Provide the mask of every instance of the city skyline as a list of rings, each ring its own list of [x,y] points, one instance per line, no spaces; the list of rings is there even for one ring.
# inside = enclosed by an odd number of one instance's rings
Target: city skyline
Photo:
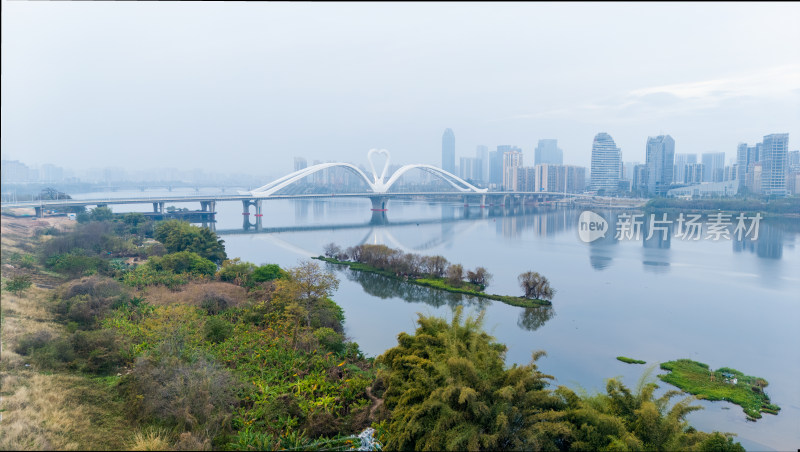
[[[244,168],[254,174],[285,174],[293,165],[281,155],[304,155],[310,160],[361,161],[368,148],[389,149],[402,163],[438,163],[438,138],[446,126],[457,132],[456,157],[472,157],[475,146],[513,143],[529,155],[540,139],[557,139],[566,164],[590,166],[592,137],[600,130],[612,134],[628,161],[645,161],[645,137],[669,133],[679,143],[681,153],[725,152],[727,161],[734,160],[738,143],[759,141],[766,132],[800,134],[800,60],[797,4],[402,4],[144,3],[53,3],[3,2],[2,157],[35,166],[48,163],[60,166],[116,166],[132,169],[194,165],[232,173]],[[688,32],[638,38],[652,21],[670,21]],[[771,32],[757,35],[739,30],[767,28]],[[641,57],[660,54],[642,66]]]

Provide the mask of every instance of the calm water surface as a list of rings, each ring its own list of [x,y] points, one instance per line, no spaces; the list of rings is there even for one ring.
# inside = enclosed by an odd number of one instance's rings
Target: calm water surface
[[[341,285],[334,298],[346,311],[346,333],[369,355],[378,355],[395,344],[398,332],[413,332],[417,313],[450,316],[452,307],[461,304],[473,311],[486,308],[486,328],[508,348],[507,363],[528,363],[532,352],[543,348],[548,355],[537,362],[541,370],[556,377],[554,384],[595,391],[604,391],[605,379],[618,375],[632,387],[648,369],[659,374],[657,363],[686,357],[716,367],[728,366],[769,380],[768,395],[782,408],[778,416],[766,414],[756,422],[747,422],[741,408],[726,402],[696,402],[706,408],[688,415],[690,423],[699,429],[733,432],[748,450],[793,450],[800,447],[800,356],[796,326],[800,317],[800,219],[761,222],[758,241],[707,241],[659,240],[615,241],[612,235],[588,245],[577,239],[577,210],[484,211],[455,204],[390,201],[385,218],[374,218],[365,199],[323,201],[265,201],[263,227],[274,232],[242,233],[241,202],[218,203],[217,230],[225,241],[228,255],[259,264],[276,263],[286,267],[321,253],[324,245],[332,241],[344,247],[365,243],[378,243],[420,254],[438,254],[469,269],[483,265],[495,276],[488,290],[501,294],[518,294],[517,274],[531,269],[546,275],[557,290],[552,309],[523,309],[496,302],[468,299],[374,277],[336,269]],[[614,358],[620,355],[646,360],[645,366],[623,364]],[[151,206],[112,206],[115,211],[149,211]],[[615,213],[598,211],[613,223]],[[316,226],[314,230],[296,230],[300,227]],[[193,203],[178,207],[198,208]],[[119,197],[131,193],[108,193]]]

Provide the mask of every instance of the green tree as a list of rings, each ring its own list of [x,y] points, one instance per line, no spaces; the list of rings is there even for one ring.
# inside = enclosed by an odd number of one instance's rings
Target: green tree
[[[160,223],[156,226],[154,234],[155,239],[161,242],[170,253],[185,251],[194,252],[218,265],[227,258],[224,246],[224,241],[218,238],[216,233],[207,228],[201,228],[179,220],[169,220]]]
[[[539,372],[534,362],[543,352],[535,353],[530,365],[505,368],[504,361],[505,347],[482,330],[483,312],[476,318],[469,317],[462,320],[462,307],[457,307],[449,324],[443,319],[419,315],[418,326],[414,335],[402,333],[398,336],[398,345],[379,357],[377,361],[387,367],[380,373],[387,386],[384,396],[386,406],[391,412],[386,449],[422,450],[554,449],[557,439],[570,433],[570,424],[560,419],[559,411],[564,403],[545,389],[551,377]]]
[[[97,206],[96,208],[92,209],[89,215],[91,221],[108,221],[113,219],[113,211],[109,207],[105,206]]]
[[[32,283],[31,279],[29,275],[18,275],[20,276],[15,276],[6,281],[5,286],[5,290],[13,293],[18,296],[22,296],[23,292],[31,287]]]
[[[254,282],[262,282],[271,281],[280,278],[284,278],[288,276],[288,274],[276,264],[266,264],[255,268],[251,276],[251,280]]]

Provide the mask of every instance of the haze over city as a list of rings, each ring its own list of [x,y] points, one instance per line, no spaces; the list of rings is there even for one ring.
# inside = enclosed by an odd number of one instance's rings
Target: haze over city
[[[2,35],[2,158],[34,165],[50,163],[70,168],[116,166],[132,170],[164,166],[278,176],[292,171],[292,157],[365,163],[367,149],[390,149],[393,162],[440,164],[442,131],[452,127],[456,138],[456,156],[474,156],[476,146],[515,145],[531,160],[538,139],[557,139],[566,163],[589,167],[593,136],[607,131],[621,149],[623,161],[645,161],[646,137],[667,134],[675,139],[675,153],[725,152],[728,162],[734,159],[738,142],[756,142],[772,132],[800,136],[800,7],[797,3],[651,4],[445,4],[177,3],[43,3],[3,2]]]

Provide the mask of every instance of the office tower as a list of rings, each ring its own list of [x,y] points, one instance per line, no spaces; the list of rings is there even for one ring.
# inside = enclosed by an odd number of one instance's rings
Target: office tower
[[[511,148],[503,153],[503,189],[509,191],[517,191],[517,169],[523,166],[523,156],[520,150],[514,147],[508,147]],[[498,146],[498,152],[502,147]]]
[[[800,167],[800,150],[796,150],[788,153],[787,162],[787,167],[791,170]]]
[[[442,169],[455,175],[455,137],[452,129],[448,128],[444,132],[442,138]]]
[[[611,136],[603,132],[596,135],[593,140],[591,166],[591,190],[598,192],[602,191],[606,194],[616,193],[618,189],[618,183],[620,178],[621,166],[621,152],[614,142]]]
[[[690,163],[686,165],[684,183],[689,184],[699,184],[703,181],[705,170],[705,165],[701,163]]]
[[[563,164],[563,152],[557,145],[557,139],[543,139],[538,141],[538,145],[535,149],[534,156],[534,165],[545,164],[555,164],[559,165]]]
[[[740,189],[744,187],[751,187],[752,183],[754,164],[758,162],[762,143],[758,143],[753,146],[749,146],[745,143],[740,143],[737,147],[737,179],[739,182]]]
[[[676,153],[675,157],[673,175],[673,182],[678,183],[686,183],[686,165],[691,164],[697,163],[697,154]]]
[[[703,181],[708,182],[718,182],[723,181],[725,157],[725,152],[714,152],[712,153],[702,153],[702,162],[704,166],[704,170]]]
[[[489,153],[489,183],[497,187],[502,186],[503,174],[503,152],[498,149]]]
[[[772,134],[764,136],[760,158],[760,163],[762,164],[761,183],[761,193],[768,196],[772,195],[783,196],[787,195],[786,180],[788,149],[788,133]]]
[[[479,171],[480,175],[476,179],[480,181],[484,184],[488,184],[490,178],[489,151],[487,146],[482,145],[478,145],[476,148],[476,159],[480,161],[479,164]]]
[[[633,170],[632,185],[632,190],[646,191],[647,187],[648,175],[648,169],[646,164],[636,164]]]
[[[648,191],[651,195],[658,196],[663,196],[666,192],[672,182],[674,158],[674,141],[670,135],[661,135],[657,137],[648,137],[646,151],[646,162],[648,169]]]
[[[307,161],[305,158],[301,157],[295,157],[294,160],[294,171],[299,171],[299,170],[307,168]]]

